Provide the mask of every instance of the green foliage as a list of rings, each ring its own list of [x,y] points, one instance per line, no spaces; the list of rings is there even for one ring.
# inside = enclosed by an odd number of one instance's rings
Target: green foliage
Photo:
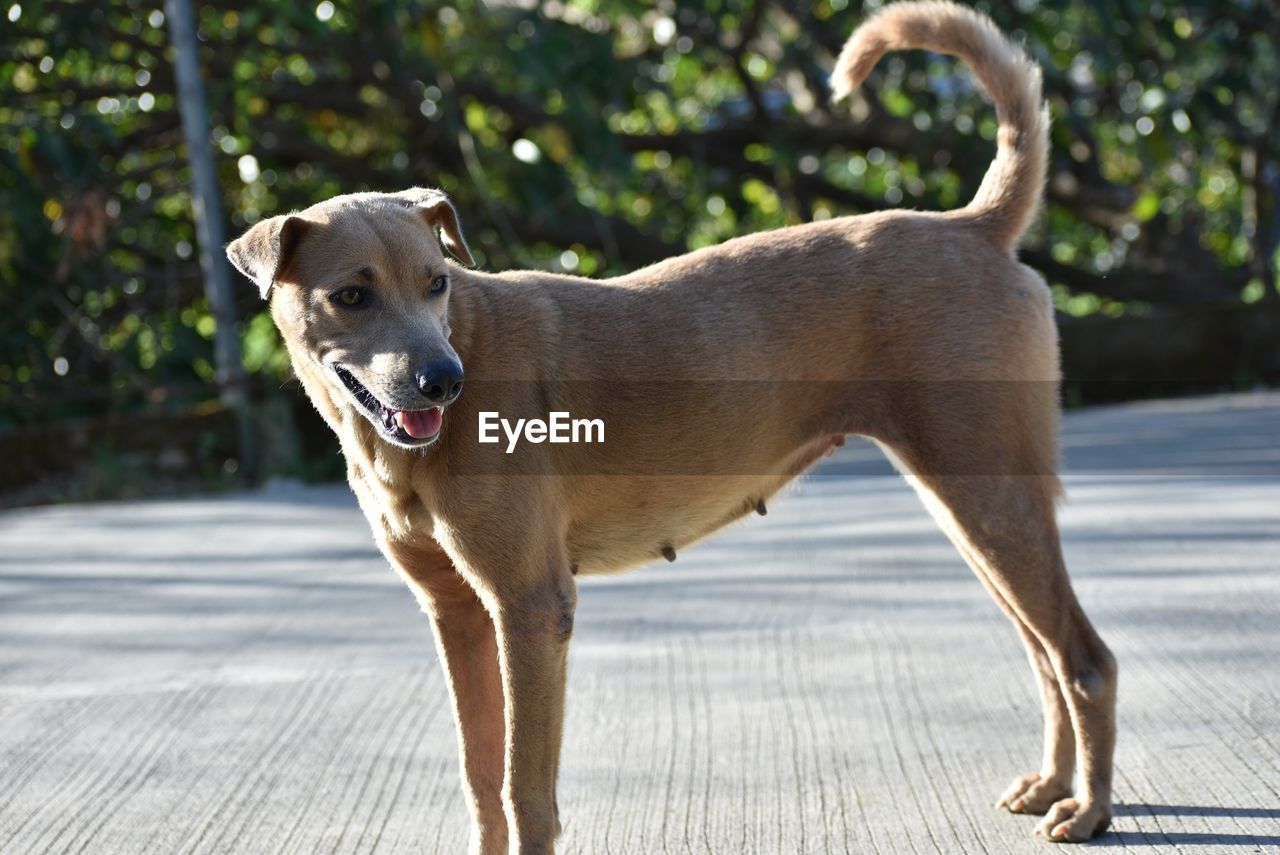
[[[949,59],[922,54],[889,56],[852,107],[830,107],[824,76],[845,37],[877,3],[840,0],[787,4],[710,0],[652,5],[624,0],[547,0],[527,9],[522,4],[268,1],[197,6],[218,168],[232,235],[261,218],[344,192],[429,184],[454,194],[481,266],[533,265],[602,276],[750,231],[885,207],[952,208],[969,198],[992,155],[995,116],[967,74]],[[0,7],[8,22],[0,57],[0,311],[0,425],[210,398],[212,323],[200,289],[186,165],[164,16],[155,5],[124,0],[84,3],[28,1]],[[1280,149],[1275,138],[1280,55],[1269,33],[1278,11],[1273,0],[1074,0],[1064,3],[985,4],[1003,27],[1022,36],[1043,66],[1055,120],[1049,213],[1024,257],[1055,281],[1060,309],[1074,313],[1147,311],[1157,303],[1274,299]],[[245,365],[273,391],[288,370],[273,329],[251,287],[240,293]]]

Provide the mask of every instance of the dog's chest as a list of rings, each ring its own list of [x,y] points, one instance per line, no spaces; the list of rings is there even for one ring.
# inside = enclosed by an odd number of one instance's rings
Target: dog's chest
[[[425,506],[417,492],[410,487],[397,488],[357,470],[349,473],[349,482],[361,508],[379,542],[411,542],[432,536],[434,529],[434,518]]]

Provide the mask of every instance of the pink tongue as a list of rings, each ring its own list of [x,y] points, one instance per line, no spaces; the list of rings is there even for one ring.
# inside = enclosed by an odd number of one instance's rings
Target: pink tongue
[[[415,411],[402,411],[396,413],[395,420],[398,426],[415,439],[423,439],[435,435],[440,429],[442,422],[442,410],[438,406],[427,410]]]

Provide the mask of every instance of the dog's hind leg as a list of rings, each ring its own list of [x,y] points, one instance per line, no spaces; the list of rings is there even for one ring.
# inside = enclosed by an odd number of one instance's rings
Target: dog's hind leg
[[[1047,776],[1016,782],[1010,803],[1047,800],[1064,786],[1071,752],[1062,744],[1068,718],[1080,767],[1078,794],[1053,802],[1035,831],[1053,840],[1084,840],[1104,831],[1110,821],[1117,671],[1114,659],[1091,625],[1073,593],[1061,552],[1054,505],[1059,486],[1046,447],[1051,447],[1053,426],[1036,394],[1036,384],[1016,384],[986,399],[962,391],[935,409],[934,420],[915,420],[886,445],[948,535],[1019,628],[1041,681],[1045,700]]]
[[[1075,736],[1068,706],[1049,655],[1032,630],[1018,618],[1009,605],[988,584],[988,589],[1017,626],[1040,689],[1044,721],[1044,746],[1040,771],[1017,777],[1001,795],[996,806],[1016,813],[1045,814],[1053,804],[1071,795],[1076,756]],[[971,567],[978,563],[970,560]]]
[[[1043,645],[990,580],[981,560],[971,553],[963,541],[953,541],[992,598],[1016,627],[1022,639],[1041,694],[1044,723],[1044,738],[1043,755],[1040,771],[1021,776],[1014,780],[997,801],[997,808],[1006,808],[1015,813],[1043,814],[1056,802],[1071,795],[1076,753],[1075,738],[1066,699],[1061,690],[1051,661]]]
[[[502,687],[494,622],[469,584],[459,575],[449,558],[437,547],[408,550],[394,547],[387,549],[393,563],[409,583],[432,622],[437,648],[451,693],[458,734],[463,783],[472,824],[469,849],[470,855],[505,855],[508,851],[508,828],[502,800],[505,734]]]

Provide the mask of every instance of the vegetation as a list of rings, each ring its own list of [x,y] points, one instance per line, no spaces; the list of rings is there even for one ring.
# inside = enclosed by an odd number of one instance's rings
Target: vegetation
[[[949,59],[919,53],[887,58],[853,105],[830,106],[826,75],[845,36],[879,2],[850,0],[789,4],[753,0],[453,2],[229,0],[197,7],[212,131],[231,236],[262,217],[348,191],[434,184],[453,194],[482,267],[538,266],[604,276],[751,230],[887,207],[950,208],[975,190],[993,150],[994,115],[967,73]],[[214,398],[210,316],[200,286],[185,157],[163,11],[135,0],[24,0],[1,6],[0,134],[0,427],[186,405]],[[1022,38],[1043,66],[1055,120],[1048,210],[1023,256],[1054,283],[1060,310],[1071,315],[1132,316],[1176,305],[1263,305],[1276,300],[1280,136],[1272,133],[1280,103],[1277,0],[1017,0],[977,4]],[[288,367],[270,322],[251,287],[240,292],[244,360],[263,396],[277,394]]]

